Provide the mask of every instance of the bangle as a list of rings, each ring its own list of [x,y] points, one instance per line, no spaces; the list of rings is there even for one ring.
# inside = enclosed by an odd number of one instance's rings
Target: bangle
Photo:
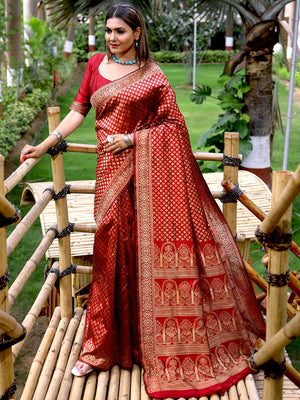
[[[123,138],[128,147],[132,147],[133,145],[133,143],[131,139],[130,134],[125,134],[124,133]]]
[[[54,135],[58,138],[58,142],[59,144],[62,140],[62,136],[60,132],[56,129],[54,131],[50,133],[50,135]]]

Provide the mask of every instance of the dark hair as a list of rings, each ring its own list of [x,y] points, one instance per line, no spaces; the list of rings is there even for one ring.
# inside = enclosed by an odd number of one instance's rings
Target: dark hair
[[[129,3],[125,3],[117,3],[108,10],[105,20],[105,24],[108,19],[115,18],[119,18],[123,20],[134,32],[139,26],[141,29],[140,38],[139,36],[138,45],[136,49],[138,64],[145,63],[150,59],[150,54],[148,40],[146,30],[145,23],[140,11],[133,5]],[[109,59],[113,56],[110,50],[107,45],[107,54]]]

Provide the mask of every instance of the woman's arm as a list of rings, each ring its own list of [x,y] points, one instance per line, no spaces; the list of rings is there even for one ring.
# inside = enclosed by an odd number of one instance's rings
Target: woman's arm
[[[28,158],[38,158],[45,154],[49,148],[55,145],[59,142],[58,136],[50,134],[46,139],[37,146],[33,146],[26,144],[21,153],[20,158],[20,163]],[[60,133],[61,139],[65,139],[68,136],[80,126],[84,120],[84,116],[75,110],[71,110],[67,116],[60,122],[56,129]]]

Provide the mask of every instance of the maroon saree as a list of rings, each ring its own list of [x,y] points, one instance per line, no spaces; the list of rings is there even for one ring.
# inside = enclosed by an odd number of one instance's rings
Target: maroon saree
[[[264,325],[238,249],[222,214],[211,195],[192,153],[187,130],[182,116],[177,106],[174,93],[159,67],[151,62],[145,67],[113,82],[108,82],[93,93],[91,102],[96,111],[96,129],[98,141],[98,155],[96,175],[95,217],[98,228],[95,236],[93,277],[88,306],[85,336],[81,360],[94,367],[104,370],[118,364],[124,368],[131,368],[133,362],[142,363],[144,370],[144,379],[148,394],[155,398],[176,397],[199,397],[217,392],[222,393],[249,373],[248,360],[258,337],[263,335]],[[135,134],[135,146],[115,156],[103,151],[103,144],[108,134],[129,133]],[[72,108],[84,113],[84,104],[75,99]]]

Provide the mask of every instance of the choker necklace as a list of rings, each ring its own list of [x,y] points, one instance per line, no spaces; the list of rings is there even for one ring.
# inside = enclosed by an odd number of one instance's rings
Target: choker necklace
[[[137,61],[136,57],[134,60],[130,61],[122,61],[118,59],[117,58],[115,54],[112,54],[113,61],[114,61],[119,64],[126,65],[132,65],[136,63]]]

